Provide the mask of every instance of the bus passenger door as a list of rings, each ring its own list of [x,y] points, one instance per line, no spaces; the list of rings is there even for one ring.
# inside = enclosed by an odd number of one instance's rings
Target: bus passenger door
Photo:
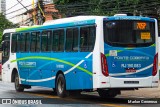
[[[9,75],[10,65],[9,57],[10,55],[10,34],[4,34],[2,44],[3,48],[2,59],[2,80],[5,81],[10,81],[6,79],[9,78],[7,76]]]

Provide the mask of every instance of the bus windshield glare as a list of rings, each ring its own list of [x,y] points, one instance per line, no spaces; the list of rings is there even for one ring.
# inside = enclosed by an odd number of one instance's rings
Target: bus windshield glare
[[[155,40],[155,26],[154,22],[144,21],[125,20],[115,20],[113,21],[104,21],[104,39],[105,43],[106,43],[112,46],[128,47],[132,46],[136,47],[149,46],[153,44],[154,44]]]

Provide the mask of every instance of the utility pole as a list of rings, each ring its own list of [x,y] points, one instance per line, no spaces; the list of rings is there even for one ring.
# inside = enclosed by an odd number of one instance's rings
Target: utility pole
[[[38,18],[38,25],[42,25],[45,21],[44,9],[43,0],[38,0],[37,5],[37,15],[38,13],[37,18],[38,16],[37,20]]]

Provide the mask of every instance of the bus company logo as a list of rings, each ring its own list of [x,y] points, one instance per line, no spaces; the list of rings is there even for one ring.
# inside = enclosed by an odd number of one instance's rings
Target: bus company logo
[[[2,99],[2,104],[12,104],[11,101],[11,99]]]
[[[16,99],[2,99],[2,103],[0,104],[31,104],[35,105],[38,104],[42,104],[42,100],[40,99],[41,100],[37,99],[18,99],[14,98]]]
[[[57,68],[64,68],[65,66],[61,64],[57,64],[56,67]]]
[[[138,24],[137,22],[137,29],[143,30],[146,29],[147,24],[143,22],[139,22]]]
[[[36,67],[36,62],[28,62],[20,61],[19,64],[20,66],[25,67]]]

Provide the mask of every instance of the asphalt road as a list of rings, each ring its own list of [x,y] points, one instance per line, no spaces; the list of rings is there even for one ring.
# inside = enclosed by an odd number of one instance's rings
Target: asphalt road
[[[31,106],[38,107],[42,107],[46,106],[47,107],[51,106],[58,107],[81,107],[83,106],[88,107],[130,107],[137,107],[146,106],[150,107],[151,105],[151,104],[139,104],[138,101],[145,100],[153,101],[157,101],[160,102],[160,97],[146,96],[142,96],[141,94],[145,95],[141,92],[148,93],[153,90],[155,91],[153,93],[158,90],[151,89],[147,90],[147,92],[143,89],[136,92],[137,91],[130,91],[122,92],[122,95],[118,95],[116,98],[108,99],[104,99],[100,98],[96,92],[89,93],[83,92],[80,96],[76,97],[77,96],[72,96],[65,98],[59,98],[58,96],[54,95],[52,89],[39,87],[32,87],[32,89],[27,89],[23,92],[16,92],[14,88],[14,84],[12,83],[5,83],[1,81],[0,82],[0,101],[1,103],[3,99],[11,99],[13,104],[14,105],[7,104],[7,107],[17,107],[22,106],[22,103],[17,103],[16,101],[20,100],[24,101],[28,101],[32,100],[41,101],[42,105],[38,103],[34,105],[27,102],[26,104],[24,102],[23,106],[26,107],[33,107]],[[154,107],[156,106],[159,107],[160,105],[160,104],[152,104]],[[128,104],[128,101],[131,101],[135,103],[133,104]],[[2,106],[6,106],[4,104],[0,104],[0,107]],[[156,95],[160,93],[160,91],[159,90]],[[133,94],[135,93],[142,93],[140,94]],[[29,105],[25,105],[27,104],[29,104]]]

